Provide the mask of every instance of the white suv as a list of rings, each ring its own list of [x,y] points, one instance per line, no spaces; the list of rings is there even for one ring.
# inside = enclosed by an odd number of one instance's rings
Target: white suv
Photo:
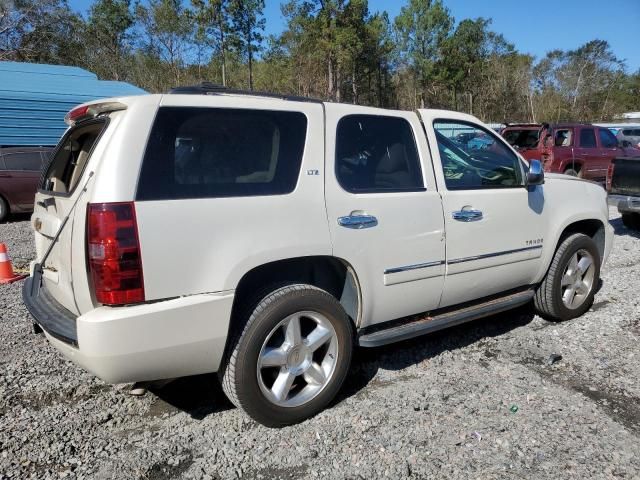
[[[108,382],[148,381],[217,371],[230,400],[264,425],[280,426],[301,421],[325,407],[338,392],[347,374],[354,346],[373,347],[421,335],[534,301],[537,312],[550,319],[565,320],[582,315],[591,305],[599,283],[600,268],[613,244],[605,191],[596,184],[560,175],[547,175],[546,183],[538,161],[525,162],[504,140],[472,116],[441,110],[396,111],[286,97],[231,92],[204,85],[167,94],[119,98],[79,106],[67,115],[70,126],[57,148],[37,194],[33,218],[38,256],[23,290],[24,300],[37,325],[64,355]]]

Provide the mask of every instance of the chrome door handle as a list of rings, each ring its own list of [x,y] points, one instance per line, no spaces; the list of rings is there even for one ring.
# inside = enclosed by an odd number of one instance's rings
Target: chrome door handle
[[[478,221],[483,219],[483,213],[478,210],[469,209],[471,210],[464,210],[456,211],[452,212],[452,218],[458,221],[467,222]]]
[[[375,227],[378,223],[377,219],[375,216],[363,214],[355,215],[343,216],[338,218],[338,225],[346,228],[355,229],[359,229],[370,228]]]

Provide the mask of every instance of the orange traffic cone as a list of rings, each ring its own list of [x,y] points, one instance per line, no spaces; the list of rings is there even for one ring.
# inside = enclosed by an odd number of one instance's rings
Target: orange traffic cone
[[[14,274],[11,262],[8,256],[6,246],[4,243],[0,243],[0,284],[11,283],[26,277],[26,275],[18,275]]]

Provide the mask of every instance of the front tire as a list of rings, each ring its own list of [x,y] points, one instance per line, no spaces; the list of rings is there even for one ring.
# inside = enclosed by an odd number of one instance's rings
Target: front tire
[[[623,223],[628,229],[640,230],[640,213],[621,213]]]
[[[7,202],[0,196],[0,223],[5,221],[7,218],[9,214],[9,207]]]
[[[542,317],[550,320],[563,321],[581,316],[591,307],[599,280],[601,261],[599,252],[595,243],[589,236],[579,233],[571,235],[564,239],[556,251],[547,274],[537,289],[534,299],[534,304],[537,311]]]
[[[278,288],[262,298],[250,314],[242,330],[232,338],[223,366],[219,373],[223,389],[232,403],[243,410],[257,422],[270,427],[280,427],[300,422],[314,415],[326,407],[339,391],[347,375],[351,360],[353,345],[353,333],[350,320],[337,300],[325,291],[310,285],[298,284]]]
[[[582,178],[581,171],[573,169],[574,168],[569,168],[562,172],[566,175],[572,176],[575,177]]]

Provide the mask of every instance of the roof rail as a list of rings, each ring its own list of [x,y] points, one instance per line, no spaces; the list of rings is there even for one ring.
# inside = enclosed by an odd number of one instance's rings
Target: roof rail
[[[231,88],[209,82],[201,82],[200,84],[191,86],[181,86],[172,88],[168,93],[171,94],[190,94],[213,95],[228,94],[254,96],[278,99],[292,101],[302,102],[323,103],[323,101],[318,99],[306,97],[266,92],[255,91]]]

